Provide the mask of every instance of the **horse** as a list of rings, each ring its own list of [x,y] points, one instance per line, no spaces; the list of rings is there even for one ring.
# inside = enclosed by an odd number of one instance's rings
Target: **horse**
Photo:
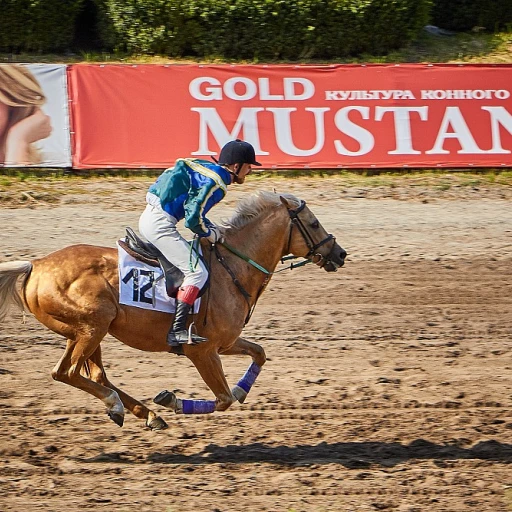
[[[184,344],[181,351],[195,366],[200,376],[215,396],[215,400],[190,400],[177,398],[174,393],[162,391],[153,402],[182,414],[200,414],[226,410],[235,402],[243,403],[266,360],[265,350],[260,346],[239,336],[256,304],[281,260],[286,257],[302,257],[328,272],[333,272],[344,265],[346,252],[324,228],[304,202],[293,195],[263,191],[239,201],[232,219],[223,221],[224,242],[215,244],[200,239],[203,256],[210,266],[209,288],[195,317],[195,324],[200,335],[209,340],[198,345]],[[90,393],[105,404],[108,416],[119,426],[123,426],[125,409],[146,422],[146,426],[153,430],[168,428],[167,423],[152,410],[111,383],[106,374],[102,361],[101,342],[108,333],[131,348],[152,352],[171,352],[166,337],[173,320],[173,314],[119,304],[118,249],[81,244],[66,247],[33,261],[13,261],[0,264],[0,324],[5,320],[10,305],[14,303],[23,311],[28,310],[41,324],[67,339],[64,353],[51,372],[53,379]],[[220,355],[249,355],[252,359],[251,364],[239,382],[231,390],[223,371]]]

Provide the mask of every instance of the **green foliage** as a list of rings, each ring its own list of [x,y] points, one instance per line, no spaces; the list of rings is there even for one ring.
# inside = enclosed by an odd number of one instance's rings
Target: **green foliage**
[[[336,59],[367,54],[384,55],[411,42],[428,21],[432,0],[229,0],[109,0],[0,0],[0,52],[41,52],[64,51],[72,47],[77,19],[80,13],[94,11],[95,27],[90,31],[101,44],[93,46],[96,50],[114,50],[131,54],[160,55],[179,57],[216,58],[253,61],[272,60]]]
[[[0,50],[10,52],[29,51],[36,52],[61,51],[69,49],[74,35],[74,22],[83,0],[31,0],[0,0]]]
[[[474,29],[484,28],[489,31],[494,31],[506,28],[512,24],[512,1],[508,0],[434,0],[434,6],[432,12],[432,23],[446,29],[457,31],[466,31]]]
[[[228,2],[224,0],[103,0],[105,16],[109,19],[117,50],[132,53],[161,54],[173,57],[194,56],[202,58],[221,57],[227,59],[274,60],[278,59],[297,60],[308,58],[333,58],[369,52],[384,54],[409,42],[428,21],[431,0],[232,0]]]
[[[25,20],[27,19],[30,2],[27,0],[23,1],[9,0],[1,0],[0,7],[1,14],[0,19],[0,48],[4,51],[11,51],[15,49],[24,47],[24,42],[27,36],[27,26]]]

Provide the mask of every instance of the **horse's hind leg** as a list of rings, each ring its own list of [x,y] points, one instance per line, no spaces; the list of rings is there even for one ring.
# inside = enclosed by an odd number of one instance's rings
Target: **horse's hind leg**
[[[232,390],[232,393],[240,403],[244,402],[248,394],[260,372],[262,367],[266,361],[266,356],[263,348],[257,344],[246,340],[242,338],[238,338],[233,346],[229,349],[220,353],[224,355],[249,355],[252,357],[253,361],[242,378]]]
[[[165,421],[141,403],[112,384],[107,377],[103,366],[101,354],[101,346],[100,345],[88,359],[85,366],[91,379],[96,382],[117,392],[125,408],[127,409],[138,418],[146,420],[146,426],[153,430],[161,430],[169,428]]]
[[[94,352],[98,347],[105,333],[93,332],[85,334],[77,334],[74,340],[68,338],[66,348],[62,357],[52,371],[52,376],[54,380],[65,383],[89,393],[103,401],[107,408],[109,417],[118,425],[122,427],[124,420],[124,408],[117,391],[116,391],[82,376],[80,372],[85,362]]]

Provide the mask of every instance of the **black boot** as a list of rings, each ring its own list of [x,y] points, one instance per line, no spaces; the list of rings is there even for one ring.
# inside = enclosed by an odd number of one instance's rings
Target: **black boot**
[[[168,334],[167,339],[168,344],[173,347],[189,343],[189,332],[186,326],[188,316],[192,306],[182,301],[178,300],[176,302],[176,310],[174,322]],[[207,339],[190,332],[190,338],[191,344],[198,344],[207,341]]]

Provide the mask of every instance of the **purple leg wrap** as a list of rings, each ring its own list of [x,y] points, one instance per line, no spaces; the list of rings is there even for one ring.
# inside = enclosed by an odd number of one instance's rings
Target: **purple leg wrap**
[[[241,388],[247,393],[249,392],[256,379],[261,371],[261,367],[254,362],[252,363],[241,379],[237,385]]]
[[[212,400],[201,400],[183,399],[182,402],[183,414],[202,414],[213,413],[215,410],[216,402]]]

